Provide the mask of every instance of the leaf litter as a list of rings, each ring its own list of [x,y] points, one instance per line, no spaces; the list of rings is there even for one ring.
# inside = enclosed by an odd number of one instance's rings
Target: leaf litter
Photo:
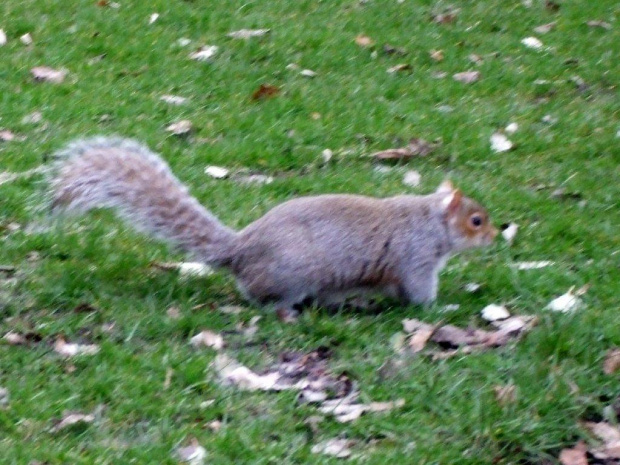
[[[430,142],[420,138],[412,138],[406,147],[389,149],[373,153],[371,156],[377,160],[382,161],[395,161],[406,160],[415,157],[423,157],[428,155],[434,151],[440,145],[440,141]]]
[[[300,391],[296,401],[300,404],[315,404],[322,413],[332,415],[339,422],[351,422],[367,412],[383,412],[404,406],[402,399],[392,402],[372,402],[365,404],[359,401],[360,392],[356,383],[345,373],[337,375],[330,373],[327,362],[332,352],[323,346],[309,353],[293,352],[285,352],[280,355],[278,363],[262,374],[257,373],[223,353],[218,354],[211,365],[221,384],[249,391],[276,391],[293,390]]]
[[[468,328],[464,329],[450,324],[444,325],[440,323],[433,325],[414,319],[406,319],[402,321],[404,331],[408,339],[408,344],[412,353],[423,353],[430,356],[434,359],[440,359],[452,357],[460,353],[470,353],[474,351],[504,346],[511,341],[516,339],[535,325],[537,321],[534,316],[522,315],[495,319],[490,323],[496,330],[486,330],[474,328]],[[436,347],[426,349],[429,342],[433,342]],[[501,317],[506,315],[503,311]]]

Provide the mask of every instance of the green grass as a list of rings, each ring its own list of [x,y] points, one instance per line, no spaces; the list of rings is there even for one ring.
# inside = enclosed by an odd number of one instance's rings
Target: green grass
[[[174,449],[194,436],[209,451],[208,463],[336,463],[310,452],[312,444],[341,434],[359,441],[360,461],[371,463],[553,464],[560,451],[585,435],[578,421],[602,416],[604,407],[620,395],[618,377],[602,374],[602,359],[607,348],[619,345],[620,222],[618,4],[612,0],[563,2],[556,13],[537,0],[529,8],[516,1],[460,2],[457,22],[443,26],[433,22],[430,15],[450,5],[440,1],[226,1],[222,2],[121,0],[121,8],[97,7],[97,1],[3,0],[0,12],[9,43],[0,48],[0,126],[25,137],[23,141],[0,142],[1,171],[21,171],[37,167],[71,139],[94,134],[119,134],[141,140],[163,155],[194,194],[228,225],[242,227],[282,201],[299,195],[346,191],[377,196],[430,191],[446,176],[487,206],[497,224],[515,220],[521,227],[515,242],[453,258],[443,272],[438,303],[428,310],[388,306],[379,314],[310,310],[293,326],[282,325],[272,313],[252,307],[238,316],[217,312],[219,305],[246,305],[226,274],[186,280],[150,268],[149,263],[182,258],[165,246],[131,231],[105,211],[57,227],[42,211],[41,177],[33,176],[0,185],[0,264],[16,266],[15,276],[0,275],[1,331],[36,332],[43,340],[28,347],[0,345],[0,385],[10,390],[10,405],[0,410],[2,463],[175,463]],[[264,315],[252,346],[239,335],[228,336],[231,355],[254,368],[266,367],[284,350],[332,346],[334,372],[346,370],[359,382],[365,400],[406,399],[405,407],[387,414],[370,414],[346,426],[325,418],[314,433],[305,421],[317,411],[296,405],[294,393],[250,393],[219,387],[209,367],[213,352],[192,350],[187,339],[203,328],[226,332],[257,314]],[[499,350],[437,362],[409,356],[398,370],[378,370],[396,357],[388,341],[405,317],[481,326],[478,311],[488,303],[506,303],[517,313],[538,314],[541,322],[522,341]],[[369,154],[415,137],[443,141],[439,151],[386,174],[376,172]],[[231,180],[212,180],[202,173],[208,164],[250,169],[277,177],[269,186],[242,186]],[[571,315],[552,315],[543,309],[551,297],[590,283],[583,310]],[[58,336],[101,344],[100,354],[66,361],[51,350]],[[97,424],[54,433],[51,426],[64,410],[98,411]],[[495,154],[489,148],[489,135],[513,121],[519,124],[514,152]],[[34,83],[28,70],[41,65],[70,70],[63,84]],[[170,136],[163,128],[179,119],[191,119],[197,131],[188,140]],[[189,51],[205,43],[221,46],[212,64],[188,60]],[[515,383],[517,402],[501,407],[493,396],[494,385]],[[517,273],[507,265],[518,260],[554,260],[555,267]],[[269,36],[248,41],[229,39],[226,33],[243,28],[271,28]],[[262,82],[282,87],[281,95],[258,103],[250,99]],[[482,80],[469,86],[452,80],[452,73],[479,68]],[[400,184],[406,168],[422,173],[422,185],[414,190]],[[171,93],[191,98],[186,106],[174,107],[159,101],[161,95]],[[534,34],[550,49],[538,52],[525,48],[519,41]],[[290,62],[319,73],[313,80],[285,68]],[[358,33],[374,39],[376,47],[364,50],[353,42]],[[407,56],[385,55],[381,48],[386,43],[407,49]],[[555,20],[556,28],[546,36],[533,33],[533,27]],[[34,110],[43,113],[43,123],[32,125],[21,121]],[[581,199],[557,199],[550,194],[561,186]],[[399,63],[410,63],[412,71],[391,75],[385,70]],[[461,289],[468,282],[482,282],[482,293],[471,295]],[[592,18],[611,22],[611,31],[584,25]],[[428,56],[431,49],[442,49],[446,59],[438,64]],[[334,149],[335,159],[323,166],[321,150]],[[30,31],[35,44],[27,48],[17,38]],[[221,418],[223,428],[215,434],[204,425]],[[178,306],[183,317],[173,321],[165,310]],[[72,310],[82,302],[97,309],[83,314]],[[580,91],[571,80],[579,75],[589,87]],[[458,312],[442,313],[443,305],[460,303]],[[474,52],[485,59],[478,67],[467,59]],[[163,388],[168,369],[174,370],[169,388]],[[193,40],[188,48],[176,43],[182,36]],[[161,16],[152,26],[146,23],[154,11]],[[546,114],[558,119],[554,125],[541,122]],[[446,79],[432,78],[440,70],[449,73]]]

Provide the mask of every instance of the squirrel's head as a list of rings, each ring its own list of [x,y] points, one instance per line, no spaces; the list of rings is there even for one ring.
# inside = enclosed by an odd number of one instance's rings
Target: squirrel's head
[[[456,251],[476,247],[490,245],[498,234],[498,230],[492,225],[487,210],[475,201],[469,198],[464,196],[460,190],[454,187],[450,181],[444,181],[439,187],[435,193],[442,196],[441,201],[441,205],[444,210],[445,216],[452,242]]]

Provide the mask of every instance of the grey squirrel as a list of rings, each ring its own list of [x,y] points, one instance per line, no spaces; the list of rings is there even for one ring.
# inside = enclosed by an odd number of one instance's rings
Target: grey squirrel
[[[52,181],[53,208],[80,211],[101,207],[113,208],[133,226],[175,244],[201,262],[231,270],[244,297],[261,305],[273,304],[283,320],[294,319],[298,305],[311,300],[325,305],[342,303],[350,294],[372,291],[398,298],[407,303],[430,303],[436,299],[439,272],[452,254],[468,248],[490,245],[497,234],[485,209],[446,181],[432,194],[420,196],[404,195],[387,198],[377,198],[355,195],[323,195],[302,197],[284,202],[240,231],[235,231],[225,226],[199,203],[177,179],[163,160],[139,142],[117,138],[97,137],[72,143],[59,153],[60,161]]]

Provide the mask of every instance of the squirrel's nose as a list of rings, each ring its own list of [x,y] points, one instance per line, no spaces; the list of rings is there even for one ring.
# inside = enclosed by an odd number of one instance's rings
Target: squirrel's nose
[[[491,240],[491,241],[495,239],[499,232],[500,231],[496,228],[492,226],[491,227],[488,234]]]

